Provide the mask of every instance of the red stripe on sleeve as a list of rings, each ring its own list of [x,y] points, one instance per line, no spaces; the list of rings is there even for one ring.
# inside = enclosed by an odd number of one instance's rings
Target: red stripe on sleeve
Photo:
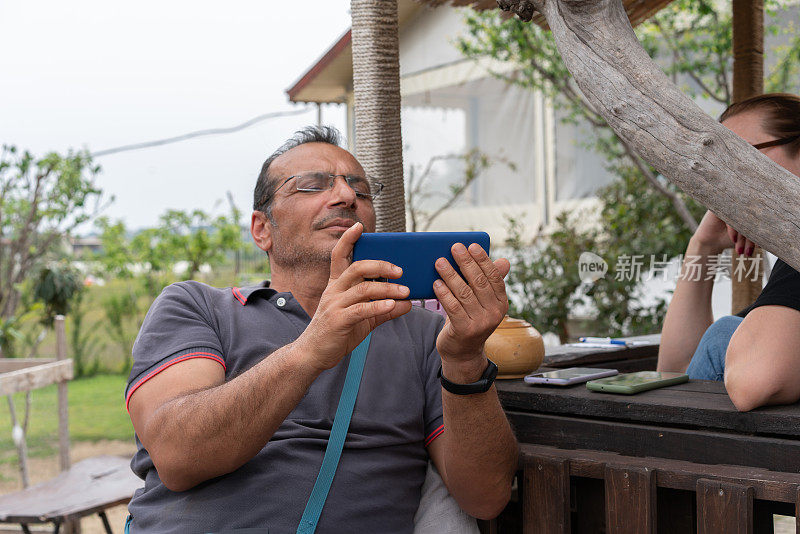
[[[168,362],[150,372],[133,387],[128,393],[126,397],[126,410],[129,410],[129,402],[132,395],[140,386],[150,379],[170,366],[180,362],[195,358],[204,358],[216,361],[222,365],[223,369],[227,369],[224,362],[217,354],[202,352],[196,352],[192,353],[189,353]]]
[[[445,428],[444,429],[444,424],[442,424],[432,432],[431,433],[426,439],[424,444],[426,447],[435,439],[444,432]]]

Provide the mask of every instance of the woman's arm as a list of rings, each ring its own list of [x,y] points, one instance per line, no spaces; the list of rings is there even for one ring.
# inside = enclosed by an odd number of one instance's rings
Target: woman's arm
[[[661,371],[685,372],[705,331],[713,322],[711,300],[715,274],[713,270],[717,263],[712,259],[734,244],[744,253],[752,253],[753,245],[711,212],[707,211],[690,241],[686,251],[680,276],[663,324],[657,369]]]

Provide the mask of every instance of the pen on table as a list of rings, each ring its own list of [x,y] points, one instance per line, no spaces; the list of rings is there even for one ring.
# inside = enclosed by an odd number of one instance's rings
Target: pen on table
[[[578,339],[582,343],[605,344],[627,346],[627,342],[623,340],[617,339],[613,339],[609,337],[604,338],[598,337],[582,337]]]
[[[569,343],[565,345],[568,346],[584,348],[600,348],[617,349],[624,347],[621,345],[605,343],[598,343],[580,342],[575,343]]]

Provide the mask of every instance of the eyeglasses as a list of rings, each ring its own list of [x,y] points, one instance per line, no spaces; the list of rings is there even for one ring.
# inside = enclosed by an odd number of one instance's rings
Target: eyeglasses
[[[266,204],[286,183],[295,178],[294,184],[297,191],[310,193],[327,191],[333,188],[337,177],[342,177],[350,188],[353,190],[358,198],[373,200],[379,196],[384,186],[383,184],[375,182],[365,176],[351,175],[340,175],[328,173],[321,171],[306,171],[289,177],[280,184],[269,198],[265,200]]]
[[[760,150],[760,149],[783,145],[788,144],[798,139],[800,139],[800,135],[796,135],[794,136],[788,137],[776,140],[766,142],[752,145],[755,148]]]

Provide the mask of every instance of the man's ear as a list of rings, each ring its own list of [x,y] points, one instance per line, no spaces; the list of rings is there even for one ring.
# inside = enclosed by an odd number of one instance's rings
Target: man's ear
[[[257,246],[264,251],[268,253],[270,252],[272,245],[272,233],[273,227],[265,213],[256,210],[252,212],[251,219],[251,234]]]

